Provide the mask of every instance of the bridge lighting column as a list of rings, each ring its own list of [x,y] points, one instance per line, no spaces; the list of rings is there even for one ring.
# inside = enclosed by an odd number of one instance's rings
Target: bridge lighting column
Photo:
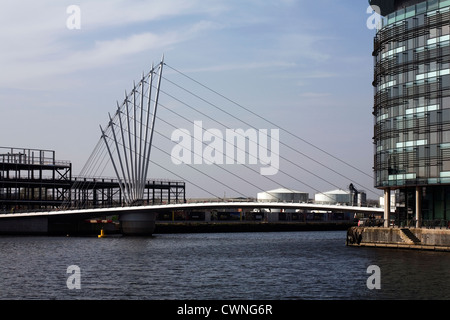
[[[450,1],[443,0],[369,0],[370,6],[381,15],[381,22],[375,36],[373,52],[374,62],[374,135],[375,155],[374,159],[375,187],[385,191],[385,217],[389,216],[388,207],[390,191],[396,191],[396,202],[402,204],[396,208],[396,221],[404,222],[416,219],[419,227],[425,220],[450,220]]]

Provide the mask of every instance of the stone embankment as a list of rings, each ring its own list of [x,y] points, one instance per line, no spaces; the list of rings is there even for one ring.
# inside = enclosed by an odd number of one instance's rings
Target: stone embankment
[[[445,251],[450,251],[450,229],[444,229],[410,228],[404,228],[364,227],[350,227],[347,232],[347,240],[346,242],[348,246],[367,247],[377,247],[390,248],[411,249]]]

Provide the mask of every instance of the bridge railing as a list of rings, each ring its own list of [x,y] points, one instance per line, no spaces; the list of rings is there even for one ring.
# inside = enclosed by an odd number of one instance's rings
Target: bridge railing
[[[427,219],[421,221],[421,228],[436,229],[450,229],[450,220],[444,219]],[[398,228],[417,228],[417,219],[401,219],[403,220],[395,219],[390,219],[389,227]],[[368,219],[360,219],[361,223],[358,223],[359,226],[376,227],[384,227],[384,219],[372,219],[366,218]]]

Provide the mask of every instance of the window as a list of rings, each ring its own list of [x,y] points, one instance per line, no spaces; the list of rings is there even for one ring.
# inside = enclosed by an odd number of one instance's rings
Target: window
[[[450,141],[450,131],[443,131],[442,134],[442,142],[445,143],[449,143]]]
[[[397,22],[402,20],[405,19],[405,10],[404,8],[399,10],[396,13],[396,17],[395,21]]]
[[[450,75],[445,75],[443,76],[442,77],[441,83],[442,87],[442,88],[446,88],[450,87]]]
[[[436,111],[431,111],[433,112],[429,112],[429,117],[428,115],[429,122],[430,124],[434,124],[437,123],[438,119],[438,112]]]
[[[450,109],[444,109],[442,112],[442,122],[450,122]]]
[[[450,6],[450,0],[441,0],[440,3],[439,8],[441,8],[445,7]]]
[[[411,6],[406,8],[405,17],[405,18],[409,18],[414,16],[415,14],[415,6],[413,5]],[[450,0],[448,1],[449,3],[450,1]]]
[[[434,29],[430,29],[429,32],[430,32],[429,34],[429,38],[436,38],[438,35],[438,29],[436,28],[432,28]]]
[[[430,145],[430,157],[436,157],[440,154],[439,153],[438,145],[434,144],[436,145]]]
[[[443,171],[450,171],[450,161],[446,160],[448,161],[443,161]]]
[[[427,8],[427,2],[422,2],[418,4],[417,3],[416,10],[417,14],[426,12]]]
[[[431,144],[435,144],[439,142],[438,139],[438,133],[436,132],[431,132],[430,135],[430,142]]]
[[[450,33],[450,26],[448,25],[444,25],[446,26],[442,26],[441,29],[441,35],[449,35]]]
[[[439,175],[439,173],[438,166],[430,166],[430,177],[438,177]]]
[[[439,5],[439,0],[430,0],[426,1],[428,2],[428,11],[433,10],[434,10],[438,9]]]

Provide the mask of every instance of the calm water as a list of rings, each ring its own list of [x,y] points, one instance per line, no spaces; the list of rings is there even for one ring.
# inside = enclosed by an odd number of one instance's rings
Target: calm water
[[[137,238],[121,237],[100,239],[92,237],[0,237],[0,299],[175,299],[346,299],[450,299],[450,253],[345,247],[345,232],[331,232],[246,233],[216,234],[172,234],[156,235],[150,238]],[[371,265],[379,265],[381,272],[381,290],[368,290],[366,283],[369,276],[366,269]],[[67,289],[67,279],[71,276],[66,272],[69,265],[77,265],[80,269],[80,279],[81,289]]]

